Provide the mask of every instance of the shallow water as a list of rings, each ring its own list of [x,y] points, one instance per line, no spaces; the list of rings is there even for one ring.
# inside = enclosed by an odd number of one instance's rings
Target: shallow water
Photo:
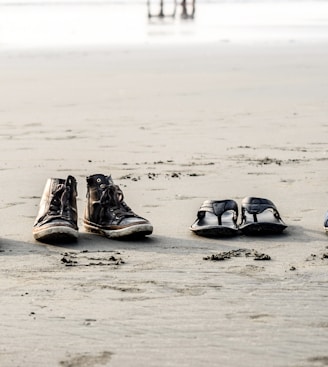
[[[156,18],[148,19],[147,3],[139,2],[82,1],[74,0],[69,1],[59,0],[40,2],[1,0],[0,5],[0,50],[46,48],[105,47],[113,45],[140,44],[227,42],[273,42],[288,41],[324,42],[328,40],[328,1],[241,1],[197,2],[195,19],[183,20],[180,16],[181,11],[179,7],[175,18],[168,17],[163,19]],[[156,14],[158,2],[151,0],[152,10]],[[171,12],[172,4],[166,3],[165,12]]]

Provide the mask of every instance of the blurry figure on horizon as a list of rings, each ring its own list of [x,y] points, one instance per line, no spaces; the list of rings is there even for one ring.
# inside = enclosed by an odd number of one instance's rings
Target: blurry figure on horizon
[[[169,17],[175,18],[177,5],[177,0],[172,0],[174,1],[170,3],[172,10],[172,12],[168,14],[164,14],[164,0],[159,0],[159,8],[158,13],[152,13],[151,8],[151,0],[147,0],[148,14],[148,18],[156,17],[160,18]],[[182,9],[181,16],[182,19],[193,19],[195,14],[195,4],[196,0],[190,0],[190,4],[187,0],[182,0],[181,5]]]
[[[167,16],[174,18],[176,14],[177,0],[173,0],[173,10],[171,14],[167,15],[165,15],[164,10],[164,0],[160,0],[159,6],[159,10],[158,14],[153,14],[151,11],[151,0],[147,0],[148,14],[148,18],[156,17],[161,18],[163,18]]]
[[[194,18],[195,10],[195,0],[191,0],[191,10],[189,13],[187,0],[182,0],[181,4],[182,8],[181,18],[186,19],[192,19]]]

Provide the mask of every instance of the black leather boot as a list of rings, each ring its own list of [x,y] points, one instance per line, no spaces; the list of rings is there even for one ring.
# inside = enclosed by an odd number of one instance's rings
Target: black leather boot
[[[35,239],[45,242],[68,241],[76,240],[78,236],[78,230],[77,221],[78,220],[76,199],[77,195],[76,179],[72,176],[68,176],[66,180],[57,178],[49,178],[46,183],[39,207],[39,211],[33,227],[33,234]]]
[[[139,216],[132,211],[130,207],[125,203],[123,193],[118,186],[114,184],[110,176],[106,176],[101,174],[95,174],[87,178],[87,202],[84,217],[84,226],[86,231],[96,233],[111,238],[134,237],[140,237],[149,235],[153,232],[153,227],[148,220]]]

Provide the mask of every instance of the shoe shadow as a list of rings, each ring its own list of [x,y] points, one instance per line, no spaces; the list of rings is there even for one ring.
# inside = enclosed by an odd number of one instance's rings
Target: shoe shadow
[[[43,254],[41,253],[47,254],[49,253],[48,249],[44,246],[36,246],[35,244],[28,242],[18,241],[10,239],[0,238],[0,256],[19,256],[26,255]]]
[[[112,239],[104,237],[100,235],[81,232],[76,242],[66,242],[48,243],[36,242],[40,247],[44,247],[56,251],[72,251],[81,252],[85,251],[94,252],[100,251],[107,252],[131,251],[152,252],[164,253],[165,252],[180,253],[185,251],[188,252],[200,252],[205,249],[213,249],[218,248],[218,241],[214,241],[210,239],[191,235],[190,238],[177,238],[157,235],[153,234],[153,235],[140,238],[136,237],[135,238],[131,237],[122,239]],[[225,249],[231,248],[232,242],[230,241],[230,245],[225,242],[220,243],[220,248]]]
[[[0,240],[0,251],[25,252],[40,252],[41,249],[59,251],[71,250],[80,251],[109,251],[131,250],[149,252],[165,252],[180,253],[186,251],[198,253],[205,250],[226,250],[240,248],[256,248],[257,245],[262,246],[266,244],[284,244],[301,243],[306,244],[315,241],[325,241],[327,237],[324,231],[310,230],[298,225],[292,225],[280,234],[250,235],[245,235],[241,233],[230,237],[206,237],[187,232],[185,237],[180,238],[153,234],[154,235],[138,238],[110,239],[93,233],[80,232],[77,241],[69,242],[44,243],[36,241],[34,244],[14,241]]]
[[[308,244],[315,241],[325,241],[327,236],[324,231],[317,231],[308,229],[298,225],[288,226],[286,230],[279,234],[245,235],[241,233],[230,237],[207,237],[196,235],[192,233],[181,238],[153,234],[152,236],[136,239],[107,239],[102,237],[84,233],[80,236],[78,245],[74,248],[81,249],[94,250],[98,249],[102,250],[106,249],[117,250],[131,250],[147,252],[168,252],[180,254],[186,253],[204,253],[204,251],[226,251],[243,248],[244,249],[250,249],[263,248],[263,246],[279,246],[297,244]]]
[[[307,244],[314,242],[327,241],[327,235],[324,230],[315,230],[304,227],[300,225],[289,225],[282,233],[269,233],[245,234],[241,232],[234,236],[228,237],[207,237],[191,234],[195,237],[202,238],[217,243],[228,243],[232,246],[237,245],[242,248],[256,248],[256,246],[270,245]]]

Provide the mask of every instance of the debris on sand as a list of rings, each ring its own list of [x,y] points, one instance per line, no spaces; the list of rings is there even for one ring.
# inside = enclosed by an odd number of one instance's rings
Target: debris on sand
[[[66,252],[62,254],[61,262],[66,266],[70,267],[77,266],[116,266],[121,265],[125,263],[121,257],[117,257],[113,255],[108,256],[104,251],[97,251],[98,256],[95,256],[95,252],[82,251],[80,252]],[[98,253],[100,252],[103,254]]]
[[[245,249],[236,249],[238,250],[233,250],[226,252],[222,252],[215,254],[213,254],[209,256],[203,257],[203,260],[218,261],[222,261],[227,259],[231,259],[233,257],[239,257],[243,255],[246,257],[253,257],[255,261],[256,260],[271,260],[271,258],[268,254],[260,253],[256,250],[252,249],[253,250]]]

